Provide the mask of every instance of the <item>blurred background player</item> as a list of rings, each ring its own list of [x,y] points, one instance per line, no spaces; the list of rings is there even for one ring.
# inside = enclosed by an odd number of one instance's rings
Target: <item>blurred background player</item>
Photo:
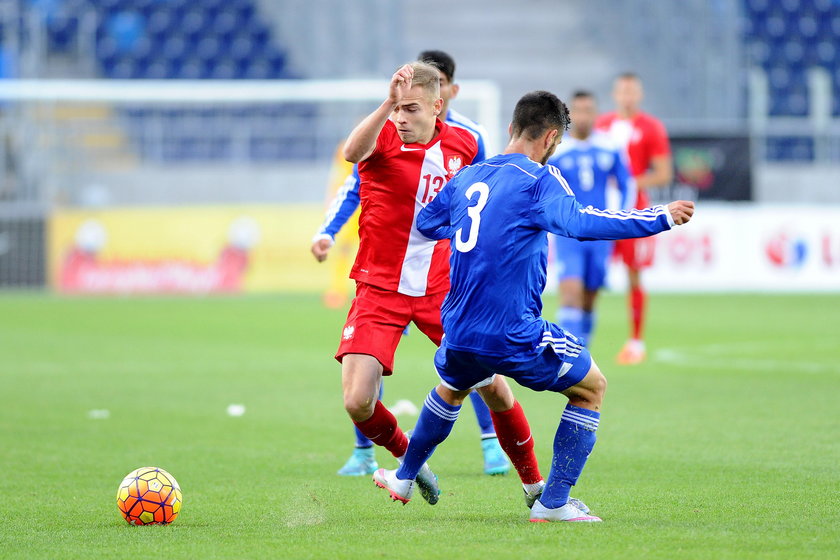
[[[601,116],[596,122],[596,128],[606,131],[616,143],[626,148],[632,174],[635,179],[638,192],[635,208],[646,208],[650,202],[646,189],[668,186],[673,178],[673,164],[667,132],[660,120],[640,110],[643,93],[641,80],[635,73],[627,72],[618,76],[614,83],[613,94],[616,110]],[[652,265],[654,254],[654,238],[617,241],[615,250],[628,268],[629,304],[631,319],[631,336],[617,356],[618,364],[640,364],[646,357],[645,345],[642,338],[646,306],[646,295],[641,282],[641,270]]]
[[[330,283],[323,296],[324,304],[329,308],[342,308],[348,301],[348,276],[358,245],[358,221],[359,193],[358,188],[359,180],[358,171],[355,165],[345,160],[343,156],[343,143],[340,143],[336,152],[330,174],[327,192],[328,203],[325,219],[312,241],[311,251],[318,262],[325,262],[329,253],[333,253],[329,268]]]
[[[356,213],[359,206],[359,176],[357,166],[347,163],[346,179],[331,203],[321,228],[313,239],[312,252],[321,263],[325,260],[334,244],[339,245],[338,232],[344,232],[344,224]],[[438,50],[425,50],[418,55],[418,59],[438,69],[440,81],[440,95],[443,102],[441,114],[448,125],[467,130],[476,139],[478,150],[472,163],[483,161],[487,153],[486,132],[483,127],[451,108],[450,101],[458,96],[459,86],[454,81],[456,63],[448,53]],[[474,408],[481,436],[481,443],[485,475],[505,474],[510,471],[510,464],[499,443],[489,410],[478,394],[474,393],[470,398]],[[337,474],[351,476],[371,475],[378,467],[375,457],[373,443],[356,429],[356,443],[352,455]],[[341,278],[333,277],[332,286],[339,286],[343,288],[349,268],[343,263],[332,268],[333,273],[341,274]],[[357,228],[353,229],[352,236],[357,237]]]
[[[619,149],[605,133],[593,130],[597,114],[596,100],[591,92],[579,91],[574,93],[570,105],[571,128],[547,163],[558,167],[581,205],[602,209],[608,209],[608,184],[612,179],[619,190],[621,209],[631,209],[636,201],[635,185],[629,171],[623,149]],[[590,346],[595,323],[595,301],[599,290],[605,285],[608,263],[614,242],[603,240],[582,241],[566,237],[552,235],[554,251],[559,267],[559,294],[560,306],[557,313],[557,321],[562,328],[583,340],[585,345]]]

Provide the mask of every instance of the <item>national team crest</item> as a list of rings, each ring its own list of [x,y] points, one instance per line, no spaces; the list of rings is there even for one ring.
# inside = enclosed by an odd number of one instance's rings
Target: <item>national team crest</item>
[[[354,326],[347,326],[343,331],[343,337],[342,335],[343,340],[349,340],[353,338],[355,333],[355,329]]]
[[[451,175],[458,171],[463,165],[461,157],[456,155],[449,156],[447,163],[447,169]]]

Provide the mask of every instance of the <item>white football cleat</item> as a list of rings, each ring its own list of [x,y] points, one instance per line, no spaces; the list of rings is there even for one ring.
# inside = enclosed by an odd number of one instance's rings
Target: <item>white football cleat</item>
[[[533,507],[534,503],[538,500],[544,491],[545,484],[544,480],[539,482],[539,487],[530,491],[523,487],[524,497],[526,505],[530,510]],[[585,514],[590,514],[590,508],[583,502],[576,498],[570,497],[568,503],[576,507]]]
[[[404,480],[396,478],[396,470],[388,470],[381,468],[374,472],[373,476],[373,480],[376,486],[388,490],[392,500],[401,502],[406,505],[410,500],[413,493],[414,485],[414,481],[410,480]]]
[[[559,508],[546,508],[538,499],[531,509],[530,522],[600,522],[603,520],[596,516],[586,514],[571,503],[567,503],[563,506]]]

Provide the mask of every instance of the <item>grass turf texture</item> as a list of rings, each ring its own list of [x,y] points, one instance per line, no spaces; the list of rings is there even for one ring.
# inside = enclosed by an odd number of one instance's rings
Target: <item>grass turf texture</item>
[[[840,554],[840,412],[840,300],[839,296],[660,295],[650,298],[649,361],[640,367],[619,367],[611,363],[626,334],[624,300],[619,294],[604,296],[593,353],[610,381],[598,443],[575,492],[606,520],[599,525],[529,524],[517,478],[482,476],[478,433],[470,405],[430,463],[440,477],[443,496],[435,508],[417,498],[405,507],[394,503],[368,479],[335,476],[352,447],[351,427],[341,406],[339,367],[332,359],[346,311],[326,311],[315,296],[200,299],[70,299],[6,293],[0,303],[0,557],[53,558],[125,557],[200,558],[230,557],[339,558],[537,558],[568,554],[581,558],[829,558]],[[114,495],[123,475],[140,466],[160,466],[175,475],[186,500],[180,516],[171,526],[129,527],[118,515]],[[432,345],[414,328],[398,350],[397,375],[386,382],[385,403],[405,397],[419,404],[436,381],[431,365]],[[531,421],[545,475],[548,470],[552,439],[565,398],[514,387]],[[229,403],[245,403],[247,414],[233,419],[224,412]],[[109,409],[109,419],[88,419],[91,409]],[[378,450],[380,464],[390,468],[396,463]],[[401,417],[403,428],[412,427],[415,418]]]

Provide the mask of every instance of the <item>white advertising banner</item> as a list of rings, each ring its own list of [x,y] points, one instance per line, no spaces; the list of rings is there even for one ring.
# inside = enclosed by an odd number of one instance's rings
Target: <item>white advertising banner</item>
[[[652,291],[840,291],[840,206],[770,206],[747,204],[714,205],[701,203],[692,221],[685,226],[677,227],[656,237],[654,265],[643,273],[644,285]],[[626,287],[626,275],[623,264],[613,260],[608,280],[611,288],[622,289]]]

